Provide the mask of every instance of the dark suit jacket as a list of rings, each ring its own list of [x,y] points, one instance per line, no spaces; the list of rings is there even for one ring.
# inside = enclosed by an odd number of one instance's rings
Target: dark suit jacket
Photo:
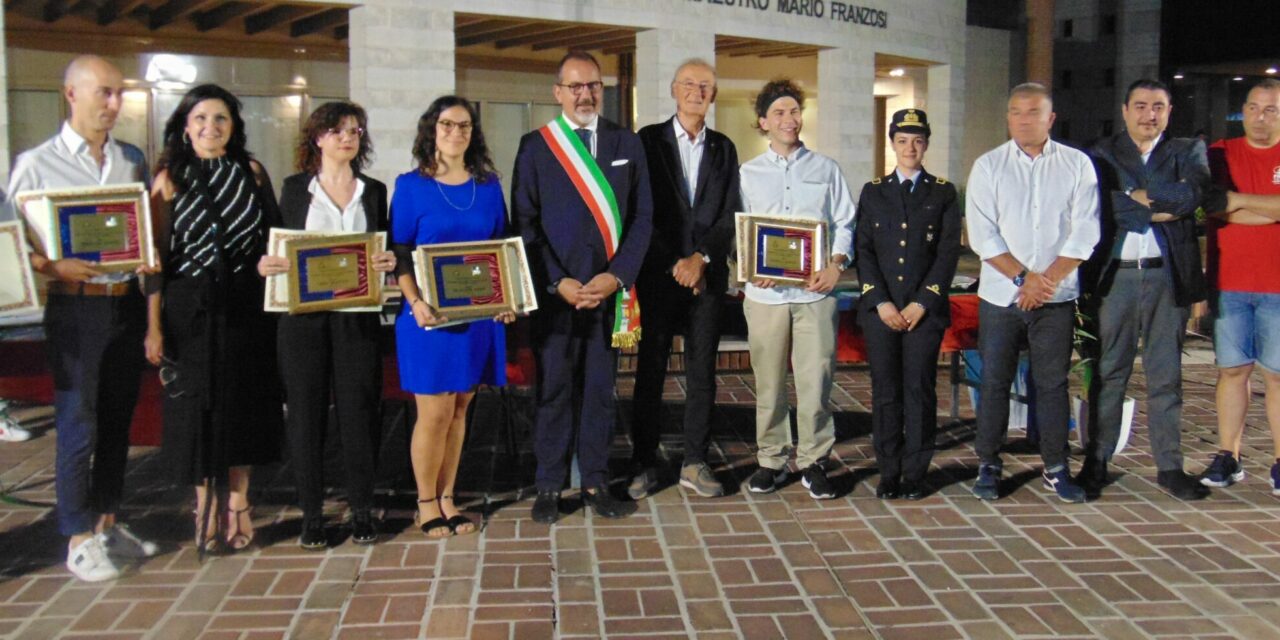
[[[614,192],[623,222],[623,231],[619,247],[610,261],[607,257],[605,245],[590,211],[540,133],[536,130],[522,136],[512,177],[511,196],[514,227],[524,240],[535,287],[542,300],[560,300],[546,289],[561,278],[570,277],[585,284],[594,276],[607,271],[618,278],[627,286],[634,284],[650,240],[653,210],[646,159],[640,139],[633,133],[601,117],[597,129],[597,164]]]
[[[647,158],[654,207],[653,232],[642,268],[644,277],[672,279],[671,270],[676,261],[697,251],[711,258],[705,273],[709,293],[723,293],[727,284],[727,257],[732,247],[734,235],[734,214],[742,209],[736,146],[724,135],[707,127],[697,179],[695,202],[689,201],[687,184],[674,129],[674,117],[663,122],[644,127],[638,132]]]
[[[282,219],[279,225],[289,229],[305,229],[307,215],[313,197],[308,188],[313,176],[309,173],[299,173],[287,177],[282,186],[282,192],[279,205]],[[366,218],[368,232],[384,231],[388,230],[388,208],[387,189],[384,183],[370,177],[357,173],[356,177],[365,184],[361,199]]]
[[[1201,265],[1201,255],[1194,213],[1201,203],[1210,185],[1210,176],[1204,143],[1196,139],[1161,137],[1145,165],[1137,148],[1127,132],[1121,132],[1096,143],[1091,152],[1099,177],[1102,231],[1100,240],[1091,258],[1081,268],[1081,286],[1087,294],[1106,296],[1114,277],[1113,258],[1117,257],[1124,235],[1130,231],[1142,233],[1152,226],[1163,257],[1169,264],[1176,304],[1184,307],[1206,298],[1207,286]],[[1125,190],[1145,189],[1153,203],[1151,208],[1143,206],[1126,195]],[[1151,223],[1151,217],[1156,211],[1175,214],[1179,218],[1170,222]]]
[[[903,197],[896,171],[864,185],[858,203],[855,236],[855,263],[862,290],[860,305],[864,312],[875,314],[877,305],[889,300],[900,310],[915,301],[926,307],[925,322],[941,322],[944,327],[949,323],[949,290],[956,268],[960,247],[961,222],[959,206],[955,185],[921,170],[911,195]]]

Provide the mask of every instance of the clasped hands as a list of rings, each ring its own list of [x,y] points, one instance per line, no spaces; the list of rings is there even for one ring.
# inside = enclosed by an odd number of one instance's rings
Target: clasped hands
[[[1059,284],[1059,280],[1054,280],[1042,273],[1028,272],[1025,277],[1024,284],[1019,288],[1016,303],[1019,309],[1025,311],[1033,310],[1042,306],[1052,298]]]
[[[561,279],[557,285],[557,292],[563,301],[578,310],[587,309],[595,309],[608,297],[617,291],[619,287],[619,281],[613,274],[606,271],[596,275],[591,280],[584,284],[573,278],[567,277]]]
[[[840,277],[842,272],[836,264],[830,263],[824,268],[813,272],[806,284],[805,291],[823,294],[831,293]],[[769,289],[778,285],[774,280],[766,278],[757,278],[751,283],[758,287],[764,289]]]

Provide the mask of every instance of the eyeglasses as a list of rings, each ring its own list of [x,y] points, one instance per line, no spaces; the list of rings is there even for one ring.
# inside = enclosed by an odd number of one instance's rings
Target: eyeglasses
[[[566,84],[558,83],[555,85],[569,90],[573,95],[578,95],[582,93],[584,89],[591,93],[595,93],[601,90],[603,86],[602,81],[594,81],[585,83],[572,83]]]
[[[448,120],[439,120],[438,125],[443,128],[446,134],[451,133],[456,129],[463,135],[469,135],[473,129],[473,123],[469,122],[455,122]]]
[[[344,134],[354,138],[361,138],[365,129],[358,127],[344,129],[340,128],[330,128],[325,131],[327,135],[335,137],[340,137]]]
[[[675,83],[684,91],[690,92],[697,90],[701,93],[709,93],[715,89],[715,84],[705,82],[697,83],[687,80]]]

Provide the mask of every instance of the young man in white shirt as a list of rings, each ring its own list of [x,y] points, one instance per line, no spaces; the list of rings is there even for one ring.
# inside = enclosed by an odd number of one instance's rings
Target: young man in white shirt
[[[786,383],[788,354],[791,361],[798,401],[797,420],[799,439],[795,460],[802,471],[802,483],[814,499],[830,499],[836,495],[821,466],[834,443],[834,420],[828,405],[833,378],[838,320],[836,298],[830,293],[851,259],[855,205],[837,162],[807,149],[800,139],[804,92],[788,79],[768,82],[755,100],[759,130],[769,138],[769,149],[739,168],[744,210],[753,214],[825,220],[831,241],[829,262],[815,266],[806,284],[786,287],[764,277],[746,284],[744,306],[757,399],[756,420],[759,470],[748,480],[749,491],[769,494],[786,478],[787,449],[791,444]]]
[[[1002,466],[999,453],[1008,429],[1008,396],[1023,342],[1030,344],[1030,360],[1035,386],[1044,486],[1065,502],[1084,502],[1086,493],[1071,478],[1065,449],[1068,426],[1068,375],[1073,344],[1075,301],[1079,292],[1077,267],[1090,256],[1099,238],[1099,197],[1095,169],[1086,154],[1051,140],[1048,135],[1054,119],[1050,94],[1045,86],[1030,82],[1013,88],[1008,103],[1007,119],[1011,140],[978,158],[969,177],[966,212],[970,244],[981,259],[979,350],[983,365],[976,445],[980,468],[972,493],[982,500],[998,500]]]

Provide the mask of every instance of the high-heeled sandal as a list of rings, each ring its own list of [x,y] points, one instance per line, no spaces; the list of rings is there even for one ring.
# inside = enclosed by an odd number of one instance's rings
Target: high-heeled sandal
[[[251,513],[254,507],[250,505],[242,509],[235,509],[228,507],[226,512],[227,518],[227,535],[225,539],[227,545],[231,550],[238,551],[249,547],[253,542],[256,533],[253,528]],[[242,526],[245,522],[249,523],[247,527]]]
[[[431,539],[441,539],[452,535],[453,530],[450,526],[448,520],[442,517],[434,518],[426,522],[421,522],[421,511],[419,510],[415,513],[414,522],[415,524],[425,536]],[[431,499],[417,500],[418,504],[424,504],[435,502],[437,498],[429,498]],[[432,535],[431,531],[439,531],[441,530],[448,532],[448,535]]]
[[[478,526],[468,517],[458,514],[447,519],[447,524],[454,535],[466,535],[478,532]],[[442,501],[448,499],[452,502],[454,497],[450,495],[443,495],[438,498]],[[463,531],[463,527],[470,527]]]
[[[197,503],[197,508],[193,511],[195,530],[195,544],[198,551],[204,554],[216,554],[223,550],[221,538],[219,534],[218,518],[206,518],[204,512]],[[211,513],[217,510],[210,508]]]

